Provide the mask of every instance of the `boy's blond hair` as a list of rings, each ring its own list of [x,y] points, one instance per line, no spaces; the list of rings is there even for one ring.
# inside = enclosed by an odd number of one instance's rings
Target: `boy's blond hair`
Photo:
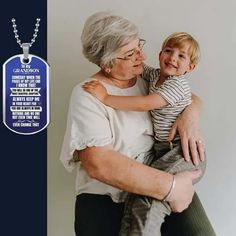
[[[188,54],[190,58],[191,63],[195,64],[195,65],[199,62],[200,56],[200,48],[198,42],[189,34],[185,32],[176,32],[172,34],[165,39],[162,45],[162,50],[166,47],[170,46],[171,47],[175,47],[182,48],[187,45],[186,44],[186,43],[189,44]]]

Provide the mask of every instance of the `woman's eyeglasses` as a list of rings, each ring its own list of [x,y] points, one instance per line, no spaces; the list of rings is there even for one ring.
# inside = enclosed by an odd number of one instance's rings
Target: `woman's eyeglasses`
[[[128,60],[132,60],[130,61],[135,62],[137,58],[136,57],[137,55],[141,56],[140,55],[146,42],[147,41],[143,39],[139,39],[138,49],[136,48],[132,50],[128,53],[129,54],[123,57],[118,57],[115,59]]]

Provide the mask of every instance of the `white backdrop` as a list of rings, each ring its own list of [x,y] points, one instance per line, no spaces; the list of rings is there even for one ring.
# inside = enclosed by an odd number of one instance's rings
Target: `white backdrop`
[[[235,236],[236,208],[234,201],[236,197],[236,190],[235,186],[236,174],[235,168],[236,162],[234,151],[236,144],[236,128],[235,123],[236,119],[235,98],[236,80],[235,76],[236,62],[235,56],[236,52],[236,0],[221,1],[217,0],[206,0],[202,1],[188,0],[171,1],[151,0],[142,1],[132,0],[121,0],[117,1],[111,0],[48,0],[48,60],[51,67],[51,102],[52,106],[51,113],[52,117],[48,132],[48,236],[73,236],[74,203],[75,199],[74,182],[74,173],[70,174],[66,172],[59,161],[59,153],[65,129],[69,98],[73,86],[96,71],[97,67],[84,59],[81,50],[80,36],[85,19],[94,12],[102,10],[111,10],[131,20],[139,26],[142,37],[147,40],[145,51],[148,57],[146,61],[148,65],[157,66],[157,56],[163,40],[166,36],[175,31],[186,31],[194,35],[200,43],[202,54],[200,63],[191,75],[191,89],[204,100],[204,110],[201,121],[201,126],[207,145],[208,168],[204,178],[196,187],[198,193],[218,236]]]

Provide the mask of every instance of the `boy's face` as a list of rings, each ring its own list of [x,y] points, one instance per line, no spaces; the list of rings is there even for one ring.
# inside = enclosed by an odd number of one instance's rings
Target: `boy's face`
[[[167,45],[160,53],[159,56],[161,75],[166,77],[171,76],[177,76],[182,75],[193,70],[195,66],[194,64],[190,62],[190,58],[188,53],[188,49],[189,47],[187,44],[184,48],[172,47]]]

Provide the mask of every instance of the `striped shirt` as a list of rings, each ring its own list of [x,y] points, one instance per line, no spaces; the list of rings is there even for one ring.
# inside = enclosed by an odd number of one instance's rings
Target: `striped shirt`
[[[185,108],[187,105],[191,104],[191,93],[190,88],[185,75],[177,76],[171,76],[166,79],[163,84],[158,87],[156,84],[159,79],[160,73],[160,69],[151,68],[145,65],[143,75],[142,73],[142,78],[149,82],[149,93],[159,93],[168,103],[168,105],[158,109],[151,110],[151,114],[153,123],[154,131],[154,136],[157,141],[166,141],[169,135],[169,132],[173,124],[177,118]],[[179,135],[177,135],[175,139],[179,139]]]

